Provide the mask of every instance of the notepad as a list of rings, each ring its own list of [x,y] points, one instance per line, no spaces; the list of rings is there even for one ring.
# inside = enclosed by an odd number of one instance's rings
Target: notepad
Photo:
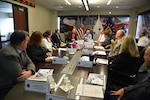
[[[102,75],[94,73],[89,73],[87,81],[87,83],[99,85],[104,85],[104,79],[105,79],[104,75]]]
[[[103,91],[102,86],[93,85],[83,84],[78,84],[76,92],[76,95],[90,97],[100,98],[104,98],[104,94]]]
[[[108,59],[97,58],[96,61],[97,64],[104,64],[108,65]]]

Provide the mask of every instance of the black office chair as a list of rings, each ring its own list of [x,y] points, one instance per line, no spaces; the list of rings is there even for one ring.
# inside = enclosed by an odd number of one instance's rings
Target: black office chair
[[[109,73],[111,77],[111,79],[110,79],[112,83],[115,83],[121,86],[121,87],[124,86],[122,87],[127,86],[133,84],[137,83],[136,82],[136,79],[135,81],[137,74],[138,71],[134,73],[130,74],[129,74],[115,70],[115,69],[110,68],[109,71]]]
[[[112,68],[108,68],[108,84],[107,82],[108,86],[109,84],[108,89],[113,90],[118,90],[120,88],[125,87],[129,85],[132,85],[137,83],[137,78],[138,70],[140,66],[136,65],[132,71],[130,69],[128,73],[122,72]]]

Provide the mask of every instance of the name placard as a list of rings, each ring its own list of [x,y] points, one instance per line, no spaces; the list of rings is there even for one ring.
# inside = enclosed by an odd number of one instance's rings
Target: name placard
[[[25,83],[25,90],[28,91],[36,92],[43,93],[49,93],[50,91],[50,85],[48,83],[44,82],[34,81],[30,80],[26,80]]]
[[[54,95],[47,93],[46,96],[46,100],[76,100],[74,99],[65,97],[56,95]]]
[[[68,48],[69,55],[70,54],[75,54],[77,50],[76,48]]]
[[[91,61],[86,61],[78,60],[77,62],[77,66],[81,67],[79,66],[84,67],[92,68],[93,66],[93,62]]]
[[[93,51],[92,50],[84,49],[82,51],[82,55],[88,55],[93,53]]]
[[[93,48],[94,47],[94,43],[92,42],[84,42],[85,48]]]
[[[52,60],[52,64],[67,64],[68,60],[69,59],[63,58],[53,58]]]

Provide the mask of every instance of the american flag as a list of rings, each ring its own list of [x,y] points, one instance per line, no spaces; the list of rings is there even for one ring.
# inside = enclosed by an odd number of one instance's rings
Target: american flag
[[[74,28],[76,29],[77,37],[78,40],[82,40],[84,35],[84,29],[83,31],[82,27],[78,28],[79,29]]]

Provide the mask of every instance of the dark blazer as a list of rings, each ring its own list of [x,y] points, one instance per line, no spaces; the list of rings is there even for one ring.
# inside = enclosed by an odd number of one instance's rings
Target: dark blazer
[[[28,46],[26,50],[27,52],[27,53],[33,62],[36,64],[39,62],[45,62],[45,60],[46,56],[47,58],[46,53],[51,52],[49,50],[41,46],[38,47],[33,45],[34,46]]]
[[[119,87],[124,87],[130,84],[134,84],[134,78],[132,78],[129,76],[137,74],[139,67],[138,65],[137,67],[137,63],[139,59],[138,57],[133,57],[128,53],[122,53],[118,55],[117,55],[113,61],[112,64],[109,65],[108,70],[108,80],[107,84],[109,85],[107,85],[110,90],[115,89],[115,90],[121,88]],[[116,84],[118,85],[113,85]]]
[[[72,33],[73,32],[69,31],[66,39],[67,42],[73,42],[72,39]],[[77,34],[75,32],[75,40],[77,40]]]
[[[105,46],[109,45],[110,43],[111,45],[111,39],[109,37],[105,39],[103,43],[102,41],[102,45],[105,49]]]
[[[1,49],[0,50],[0,87],[12,85],[16,82],[17,77],[19,77],[20,76],[22,72],[22,67],[20,61],[20,57],[18,52],[17,49],[10,44],[6,46]],[[29,70],[33,70],[31,71],[35,72],[35,66],[31,60],[28,56],[25,50],[23,53],[22,51],[22,59],[23,57],[24,66],[23,68]]]
[[[51,37],[51,38],[53,42],[53,44],[56,44],[58,48],[59,46],[60,48],[60,45],[62,41],[60,35],[56,36],[58,35],[55,33],[53,33]],[[59,37],[58,38],[58,36],[59,36]]]
[[[122,96],[121,100],[150,100],[150,80],[146,80],[148,81],[141,82],[135,85],[132,85],[124,88],[125,90],[123,97]]]
[[[136,67],[135,69],[138,59],[140,58],[136,57],[132,57],[129,53],[122,53],[118,55],[114,58],[114,59],[112,63],[112,64],[109,65],[109,68],[115,69],[115,70],[129,74],[132,74],[134,72],[135,72]]]

